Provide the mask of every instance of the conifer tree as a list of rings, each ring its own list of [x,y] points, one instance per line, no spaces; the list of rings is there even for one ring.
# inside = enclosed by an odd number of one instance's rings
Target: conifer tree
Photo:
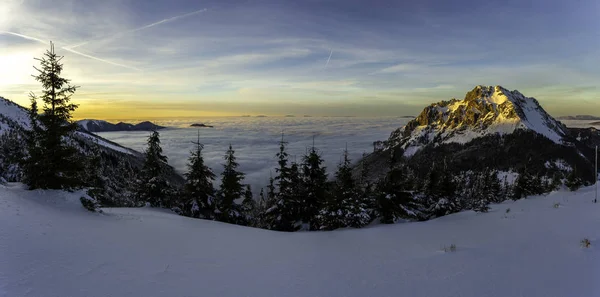
[[[532,194],[532,180],[533,178],[526,168],[524,167],[519,170],[518,175],[513,186],[512,199],[517,200]]]
[[[507,177],[505,174],[503,184],[502,182],[501,192],[500,197],[501,195],[501,200],[497,202],[501,202],[505,200],[510,199],[513,191],[513,187],[512,186],[508,181],[508,175]]]
[[[333,192],[320,214],[321,229],[327,230],[331,230],[343,227],[352,227],[359,228],[364,226],[370,222],[367,204],[360,192],[352,175],[352,169],[347,149],[344,152],[343,161],[338,167],[336,174],[336,180],[333,188]]]
[[[396,222],[401,219],[427,219],[429,216],[426,203],[416,199],[410,187],[411,180],[409,168],[400,166],[394,166],[385,177],[376,184],[373,196],[374,200],[374,216],[379,217],[381,223],[387,224]]]
[[[85,174],[85,179],[87,182],[87,187],[89,187],[87,194],[91,197],[97,200],[101,204],[107,201],[105,186],[106,188],[106,182],[103,175],[102,168],[102,152],[96,140],[90,147],[90,157],[87,158]]]
[[[15,129],[11,129],[0,136],[0,180],[4,179],[10,182],[22,181],[22,169],[21,165],[27,153],[22,149],[26,144],[22,131]]]
[[[167,157],[163,153],[160,144],[160,135],[158,131],[153,131],[148,138],[144,162],[137,188],[136,197],[138,204],[148,203],[153,207],[171,207],[171,202],[173,191],[165,175],[165,167],[167,164]]]
[[[42,58],[36,58],[40,63],[40,68],[34,67],[38,74],[33,77],[42,84],[43,89],[42,94],[39,98],[31,94],[32,105],[30,111],[31,131],[28,136],[28,156],[24,162],[25,183],[32,189],[38,188],[55,189],[73,189],[82,185],[82,181],[79,180],[80,174],[84,169],[83,162],[75,147],[66,142],[64,138],[71,136],[78,126],[72,119],[72,113],[79,106],[69,102],[77,87],[69,84],[70,80],[60,76],[64,66],[60,62],[63,57],[57,55],[54,51],[54,46],[51,42],[51,47]],[[44,104],[42,114],[37,114],[37,99],[41,99]]]
[[[274,177],[270,176],[269,181],[267,188],[267,193],[265,198],[264,192],[261,189],[261,202],[259,214],[258,219],[258,226],[262,228],[269,229],[275,229],[276,225],[275,217],[278,213],[277,204],[277,196]]]
[[[327,178],[326,167],[323,166],[324,161],[319,154],[313,144],[313,145],[309,152],[303,157],[302,172],[302,183],[305,191],[304,191],[302,199],[302,220],[304,224],[308,224],[310,230],[316,230],[318,227],[317,216],[326,199],[327,193]]]
[[[264,193],[264,188],[261,188],[258,201],[257,200],[256,205],[252,218],[252,226],[260,228],[267,228],[264,223],[263,220],[266,209],[266,197]]]
[[[297,231],[300,227],[301,221],[299,208],[300,204],[297,194],[294,190],[297,189],[297,185],[292,184],[297,176],[297,163],[296,170],[289,164],[289,157],[286,148],[286,142],[283,141],[283,133],[280,144],[280,150],[276,155],[278,159],[279,168],[276,168],[277,175],[275,178],[279,190],[276,196],[275,205],[266,210],[267,221],[269,221],[272,229],[283,231]]]
[[[452,178],[452,174],[447,169],[445,163],[443,167],[434,164],[428,175],[423,191],[426,197],[428,208],[427,212],[434,217],[444,216],[455,212],[460,211],[461,207],[456,198],[456,186]]]
[[[186,199],[184,210],[184,214],[191,217],[209,219],[214,219],[216,208],[214,198],[214,190],[212,182],[215,178],[215,175],[209,167],[204,164],[204,160],[202,156],[202,152],[203,146],[200,142],[199,131],[197,142],[192,142],[196,145],[196,149],[191,151],[191,155],[189,159],[188,168],[188,172],[185,173],[186,181],[184,188]]]
[[[568,187],[570,191],[575,191],[582,187],[583,186],[583,182],[579,176],[578,176],[576,168],[573,168],[569,173],[565,182],[565,186],[567,186]]]
[[[224,222],[237,223],[242,219],[242,214],[241,207],[235,203],[236,200],[244,197],[244,190],[241,182],[244,178],[244,174],[236,169],[239,165],[236,160],[235,152],[229,144],[229,148],[224,157],[225,161],[223,165],[224,169],[222,173],[221,185],[217,197],[217,207],[219,211],[216,219]]]
[[[498,174],[497,170],[491,170],[488,168],[473,177],[475,180],[475,188],[474,186],[475,193],[474,197],[475,201],[471,203],[471,208],[478,212],[487,212],[489,209],[489,204],[495,202],[500,202],[504,200],[504,197],[502,197],[502,188],[499,180],[498,179]]]
[[[247,225],[254,225],[255,218],[257,217],[256,212],[257,208],[257,204],[253,196],[252,190],[250,185],[246,185],[246,188],[244,194],[244,200],[242,201],[241,210],[243,216],[243,220],[238,221],[238,224]],[[261,189],[261,194],[263,194],[262,191]]]

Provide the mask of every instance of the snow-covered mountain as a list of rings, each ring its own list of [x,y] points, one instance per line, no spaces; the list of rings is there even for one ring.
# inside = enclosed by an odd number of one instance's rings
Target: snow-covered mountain
[[[472,91],[468,92],[463,100],[453,99],[432,104],[424,109],[419,116],[403,127],[393,132],[388,141],[388,146],[392,147],[399,145],[403,148],[405,156],[411,156],[423,146],[432,143],[466,143],[476,138],[487,135],[512,133],[517,130],[530,130],[543,135],[557,144],[563,143],[564,137],[568,135],[568,129],[560,122],[556,120],[543,109],[535,98],[527,97],[517,91],[510,91],[500,86],[477,86]]]
[[[418,117],[392,132],[388,140],[375,142],[375,151],[361,160],[356,168],[366,167],[371,169],[370,178],[376,180],[385,176],[391,166],[406,166],[421,176],[425,176],[435,164],[444,164],[444,167],[456,174],[469,171],[481,171],[490,169],[507,172],[525,171],[548,178],[564,179],[573,170],[579,178],[589,183],[593,182],[594,146],[600,144],[600,132],[594,128],[583,129],[569,128],[548,114],[536,99],[525,96],[517,91],[510,91],[500,86],[477,86],[461,100],[455,99],[435,103],[425,107]],[[563,164],[564,166],[550,166],[546,164]]]
[[[164,129],[165,127],[157,125],[151,122],[147,121],[141,122],[137,124],[133,124],[121,122],[114,124],[106,121],[100,120],[96,120],[86,119],[84,120],[77,121],[78,125],[85,131],[92,132],[102,132],[125,131],[150,131]]]
[[[99,148],[102,168],[99,169],[104,179],[109,201],[104,201],[106,205],[127,205],[131,202],[128,191],[135,182],[137,174],[143,163],[143,153],[125,147],[87,131],[81,130],[75,132],[69,141],[76,146],[82,155],[90,155],[95,151],[94,147]],[[0,97],[0,137],[12,131],[20,132],[30,129],[29,117],[27,109],[7,99]],[[19,181],[19,167],[14,160],[8,160],[0,154],[0,180],[5,179],[9,181]],[[183,178],[175,172],[171,166],[165,166],[171,181],[175,184],[183,184]],[[22,151],[25,146],[24,141],[19,135],[10,140],[16,143],[6,145]]]

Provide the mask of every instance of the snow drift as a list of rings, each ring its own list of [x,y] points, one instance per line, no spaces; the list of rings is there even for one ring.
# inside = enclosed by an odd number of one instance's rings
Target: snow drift
[[[325,232],[281,233],[182,217],[163,210],[140,208],[104,209],[104,214],[92,213],[82,208],[78,200],[81,194],[56,191],[24,191],[19,184],[10,184],[6,187],[0,186],[0,296],[58,297],[71,296],[296,296],[506,296],[583,297],[600,295],[599,268],[600,204],[592,204],[593,188],[586,188],[576,193],[562,192],[493,206],[489,213],[464,212],[426,222],[374,226],[366,229]],[[586,237],[592,242],[589,248],[582,248],[579,242]],[[456,252],[444,252],[452,243],[457,247]]]

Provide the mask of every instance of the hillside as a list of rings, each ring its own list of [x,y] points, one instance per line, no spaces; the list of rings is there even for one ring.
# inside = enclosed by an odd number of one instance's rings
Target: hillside
[[[477,86],[465,95],[463,100],[455,99],[434,103],[424,108],[418,117],[392,132],[389,138],[381,144],[380,149],[362,160],[360,164],[372,168],[371,178],[376,179],[386,174],[390,159],[393,155],[395,162],[408,166],[423,179],[435,164],[443,164],[446,169],[456,174],[471,171],[480,171],[488,169],[515,173],[526,169],[531,174],[562,182],[574,169],[577,176],[588,183],[593,182],[594,146],[600,142],[600,133],[595,129],[580,129],[567,127],[547,113],[535,98],[527,97],[517,91],[510,91],[500,86]],[[563,164],[557,166],[551,164]]]
[[[87,131],[77,131],[72,136],[70,140],[82,155],[89,156],[99,153],[101,168],[97,169],[102,177],[107,195],[106,199],[101,201],[104,205],[119,206],[131,205],[132,201],[130,194],[138,173],[143,163],[143,154],[139,152],[122,146]],[[18,154],[23,154],[24,140],[19,136],[21,132],[30,129],[29,120],[26,109],[0,96],[0,137],[15,132],[16,137],[11,138],[1,147],[0,162],[0,180],[20,181],[20,169],[17,161],[5,156],[5,151],[12,151]],[[176,185],[183,184],[183,177],[177,174],[172,167],[165,165],[170,181]]]
[[[425,222],[373,226],[365,229],[324,232],[281,233],[182,217],[163,210],[144,208],[104,209],[104,214],[86,212],[77,201],[80,194],[55,191],[25,191],[19,183],[0,188],[0,296],[58,297],[69,296],[158,296],[330,296],[420,296],[503,297],[507,296],[584,297],[600,295],[600,287],[596,280],[600,259],[599,205],[592,204],[593,188],[585,188],[576,193],[555,192],[547,196],[494,205],[489,213],[479,214],[468,211]],[[580,243],[586,237],[592,242],[590,248],[583,248]],[[443,246],[456,245],[456,252],[443,252]]]

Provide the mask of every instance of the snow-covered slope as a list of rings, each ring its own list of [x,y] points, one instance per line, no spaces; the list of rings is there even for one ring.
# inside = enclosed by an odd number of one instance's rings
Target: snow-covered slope
[[[106,194],[101,202],[107,205],[129,206],[133,203],[131,192],[135,184],[139,170],[143,163],[143,154],[137,151],[122,146],[89,132],[81,130],[76,132],[66,140],[76,147],[81,155],[89,156],[96,153],[100,160],[98,171],[102,176]],[[12,130],[21,131],[30,129],[28,110],[0,96],[0,135]],[[19,181],[21,177],[19,164],[17,159],[4,156],[0,153],[0,180],[5,179],[9,181]],[[25,140],[16,133],[12,143],[6,142],[0,143],[5,152],[7,148],[25,148]],[[171,183],[177,186],[182,184],[184,180],[171,166],[165,165],[165,169]]]
[[[0,97],[0,135],[6,132],[10,129],[30,129],[29,117],[25,108],[2,97]],[[84,131],[82,132],[76,132],[75,137],[88,140],[98,144],[107,149],[127,154],[136,155],[140,155],[140,153],[128,148],[126,148],[115,143],[88,132]]]
[[[81,193],[22,190],[20,184],[9,184],[8,188],[0,188],[0,296],[56,297],[71,296],[221,296],[328,296],[424,296],[501,297],[510,296],[579,297],[600,296],[600,227],[600,204],[592,204],[593,190],[588,187],[576,193],[562,192],[493,206],[490,213],[463,212],[426,222],[374,226],[366,229],[325,232],[280,233],[182,217],[157,209],[105,209],[105,214],[89,213],[77,201]],[[583,248],[580,243],[586,237],[592,242],[590,248]],[[457,246],[455,253],[441,251],[452,244]]]
[[[500,86],[478,86],[469,92],[463,100],[454,99],[433,104],[425,108],[421,114],[405,126],[393,132],[388,141],[389,146],[401,145],[407,156],[412,155],[424,145],[434,142],[441,143],[466,143],[475,138],[493,134],[504,134],[511,133],[518,129],[528,129],[543,135],[556,143],[561,144],[568,131],[564,125],[547,114],[536,99],[527,97],[517,91],[510,91]]]
[[[0,135],[6,132],[16,126],[19,126],[25,128],[29,128],[29,119],[27,114],[27,110],[17,104],[2,97],[0,97]]]

